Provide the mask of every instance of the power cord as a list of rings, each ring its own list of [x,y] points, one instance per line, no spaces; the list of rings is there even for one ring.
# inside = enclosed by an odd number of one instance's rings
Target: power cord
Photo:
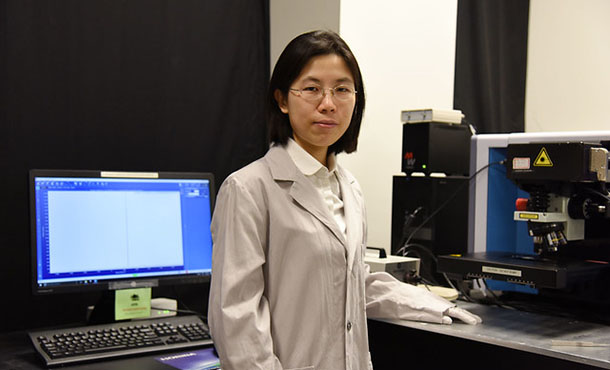
[[[178,313],[191,314],[198,316],[200,318],[207,324],[207,316],[202,313],[198,311],[194,310],[187,306],[183,299],[180,299],[180,295],[175,285],[171,287],[174,296],[179,305],[185,308],[186,309],[181,309],[179,308],[175,310],[171,309],[167,310]],[[156,307],[152,307],[150,308],[154,308]],[[161,308],[157,308],[155,309],[159,309]]]
[[[174,309],[163,307],[159,307],[151,306],[151,309],[154,309],[162,311],[167,311],[179,313],[196,315],[201,318],[205,320],[205,316],[198,312],[190,310],[178,309]]]

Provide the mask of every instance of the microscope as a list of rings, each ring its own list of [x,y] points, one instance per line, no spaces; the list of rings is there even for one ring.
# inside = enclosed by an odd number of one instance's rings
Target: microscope
[[[610,303],[610,194],[607,189],[610,178],[610,131],[600,132],[489,134],[473,138],[471,150],[472,163],[477,170],[486,169],[479,178],[473,179],[471,184],[469,220],[469,248],[467,253],[438,256],[438,271],[458,281],[483,279],[492,283],[494,290],[531,293],[536,295],[553,291],[552,295],[561,295],[571,298],[586,297],[585,300]]]
[[[598,227],[604,224],[603,220],[610,220],[610,196],[607,189],[607,184],[610,180],[609,164],[610,158],[609,149],[601,144],[578,142],[560,143],[510,144],[507,148],[507,178],[514,182],[517,186],[529,194],[529,198],[518,198],[515,203],[514,220],[527,222],[528,235],[533,239],[533,250],[536,255],[551,257],[563,253],[559,250],[570,243],[575,244],[591,238],[593,234],[585,235],[585,221],[592,221],[589,227],[593,228],[596,220]]]

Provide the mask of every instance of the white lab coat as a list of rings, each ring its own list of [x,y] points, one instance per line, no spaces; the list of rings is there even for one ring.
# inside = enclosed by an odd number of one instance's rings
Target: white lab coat
[[[366,312],[372,317],[402,318],[442,323],[443,311],[454,305],[431,294],[420,298],[422,289],[402,283],[385,273],[370,273],[363,260],[366,246],[366,220],[363,196],[355,178],[344,169],[337,165],[337,173],[344,205],[347,238],[343,235],[317,189],[298,169],[283,146],[273,146],[265,156],[231,175],[224,182],[219,192],[212,222],[214,243],[212,275],[208,316],[211,333],[224,370],[282,369],[349,370],[372,369],[368,347]]]

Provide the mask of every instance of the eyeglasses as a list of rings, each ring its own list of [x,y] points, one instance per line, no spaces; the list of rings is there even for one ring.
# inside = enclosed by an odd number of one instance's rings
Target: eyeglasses
[[[333,97],[340,101],[349,101],[353,97],[356,92],[354,88],[347,86],[341,85],[331,88],[324,88],[317,86],[307,86],[301,89],[291,88],[290,89],[295,95],[299,96],[308,101],[312,102],[316,102],[321,100],[324,96],[328,89]]]

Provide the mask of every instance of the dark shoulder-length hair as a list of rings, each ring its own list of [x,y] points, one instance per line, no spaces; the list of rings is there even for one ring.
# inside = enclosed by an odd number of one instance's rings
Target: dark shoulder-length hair
[[[331,31],[312,31],[296,37],[288,44],[280,56],[275,66],[269,85],[267,96],[266,109],[268,129],[268,138],[270,143],[285,145],[293,134],[288,115],[282,112],[274,96],[276,90],[280,91],[286,99],[290,87],[305,66],[312,58],[317,56],[335,54],[342,57],[353,76],[356,90],[356,102],[349,127],[339,140],[329,147],[329,153],[354,152],[357,148],[358,139],[365,103],[364,87],[360,70],[357,61],[349,47],[339,35]]]

